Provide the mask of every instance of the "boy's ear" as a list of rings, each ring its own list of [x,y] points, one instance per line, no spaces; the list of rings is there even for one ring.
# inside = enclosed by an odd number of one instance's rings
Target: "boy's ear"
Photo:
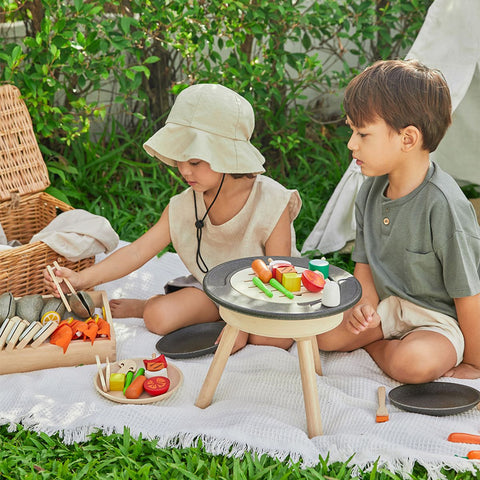
[[[415,146],[422,145],[422,135],[419,129],[412,125],[406,126],[401,132],[402,138],[401,140],[402,144],[402,148],[404,151],[408,151],[414,148]]]

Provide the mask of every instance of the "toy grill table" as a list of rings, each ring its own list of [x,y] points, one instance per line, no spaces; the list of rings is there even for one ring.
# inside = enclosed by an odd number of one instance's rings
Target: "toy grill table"
[[[205,293],[219,305],[220,315],[227,324],[195,404],[201,408],[205,408],[211,404],[216,389],[239,331],[276,338],[293,338],[297,343],[300,369],[305,406],[308,434],[310,438],[322,434],[319,398],[315,374],[322,375],[319,351],[315,335],[334,329],[342,320],[343,312],[355,304],[361,297],[361,286],[353,276],[341,269],[330,264],[329,278],[338,282],[340,286],[340,306],[329,308],[321,305],[321,293],[313,294],[302,289],[301,294],[290,300],[282,297],[278,292],[273,298],[269,298],[257,288],[250,289],[251,279],[254,275],[250,265],[256,257],[247,257],[218,265],[207,273],[203,282]],[[299,270],[308,269],[308,259],[293,257],[273,257],[273,259],[289,260]]]

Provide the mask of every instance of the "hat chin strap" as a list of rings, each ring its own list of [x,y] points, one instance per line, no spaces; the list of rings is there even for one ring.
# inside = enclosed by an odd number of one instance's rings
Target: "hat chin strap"
[[[212,202],[201,219],[198,218],[198,216],[195,192],[193,190],[193,198],[194,202],[196,235],[197,239],[196,261],[197,265],[202,273],[207,273],[209,270],[200,252],[201,241],[202,237],[202,230],[204,226],[204,221],[207,216],[213,205],[217,199],[224,182],[225,177],[225,173],[223,173],[221,182],[214,198]]]

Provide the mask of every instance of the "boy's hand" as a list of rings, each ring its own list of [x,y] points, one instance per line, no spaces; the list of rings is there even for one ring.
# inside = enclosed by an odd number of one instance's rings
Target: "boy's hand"
[[[470,364],[464,363],[460,363],[459,365],[451,369],[444,374],[444,377],[449,377],[467,379],[475,379],[480,378],[480,369]]]
[[[347,321],[346,326],[348,330],[355,334],[359,334],[368,328],[373,328],[379,325],[381,320],[380,317],[373,306],[369,304],[356,304],[345,316]]]

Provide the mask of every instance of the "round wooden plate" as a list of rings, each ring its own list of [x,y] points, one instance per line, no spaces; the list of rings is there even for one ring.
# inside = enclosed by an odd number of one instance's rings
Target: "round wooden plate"
[[[144,392],[136,399],[129,399],[124,396],[123,391],[110,391],[104,392],[102,388],[98,371],[94,378],[94,385],[99,394],[110,400],[118,403],[131,404],[145,404],[154,403],[168,398],[179,388],[183,381],[183,373],[174,365],[168,363],[167,370],[168,377],[170,380],[170,386],[168,391],[162,395],[152,396],[145,392]],[[120,369],[119,362],[111,363],[111,373],[115,373]],[[143,358],[135,358],[134,360],[137,365],[137,369],[144,367]],[[104,376],[105,374],[106,367],[102,369]]]

